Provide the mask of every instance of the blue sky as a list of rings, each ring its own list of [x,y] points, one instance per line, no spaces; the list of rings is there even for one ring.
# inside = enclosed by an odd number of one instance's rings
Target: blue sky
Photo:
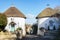
[[[0,0],[0,12],[2,12],[2,13],[8,9],[10,6],[11,8],[12,2],[16,8],[17,8],[27,17],[26,22],[26,23],[31,24],[35,23],[36,21],[35,17],[43,10],[48,6],[45,5],[50,4],[49,8],[50,7],[53,8],[57,6],[60,6],[60,0]]]

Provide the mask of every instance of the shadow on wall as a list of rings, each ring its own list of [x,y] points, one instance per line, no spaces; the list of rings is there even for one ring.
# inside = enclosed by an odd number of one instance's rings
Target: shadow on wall
[[[40,21],[39,25],[37,26],[41,27],[45,27],[43,28],[48,29],[48,25],[50,28],[51,29],[53,29],[55,25],[56,28],[58,24],[57,24],[56,20],[53,19],[53,18],[49,18],[43,21],[43,19],[41,20]],[[53,25],[51,26],[49,22],[51,20],[55,22],[51,24]],[[42,21],[44,22],[41,22]]]

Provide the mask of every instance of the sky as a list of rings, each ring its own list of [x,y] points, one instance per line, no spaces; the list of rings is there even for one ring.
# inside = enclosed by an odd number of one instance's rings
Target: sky
[[[23,13],[26,17],[26,24],[33,24],[37,22],[36,16],[43,10],[48,7],[47,6],[48,3],[50,8],[55,8],[56,6],[60,6],[60,0],[0,0],[0,12],[2,13],[6,11],[6,10],[12,6],[13,3],[13,7],[14,6]]]

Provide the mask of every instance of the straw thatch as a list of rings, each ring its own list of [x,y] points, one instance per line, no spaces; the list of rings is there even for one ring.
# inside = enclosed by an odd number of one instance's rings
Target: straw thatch
[[[19,17],[26,18],[24,14],[21,12],[15,7],[11,7],[6,11],[3,13],[8,17]]]
[[[36,18],[48,17],[50,17],[54,14],[54,10],[51,8],[47,8],[43,10]]]

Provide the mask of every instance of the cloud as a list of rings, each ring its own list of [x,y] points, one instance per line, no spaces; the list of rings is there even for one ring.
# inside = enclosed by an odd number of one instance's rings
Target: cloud
[[[29,19],[35,19],[35,15],[31,14],[28,14],[25,16]]]
[[[27,14],[26,18],[27,16],[26,23],[28,24],[32,24],[36,22],[35,15],[31,14]]]

